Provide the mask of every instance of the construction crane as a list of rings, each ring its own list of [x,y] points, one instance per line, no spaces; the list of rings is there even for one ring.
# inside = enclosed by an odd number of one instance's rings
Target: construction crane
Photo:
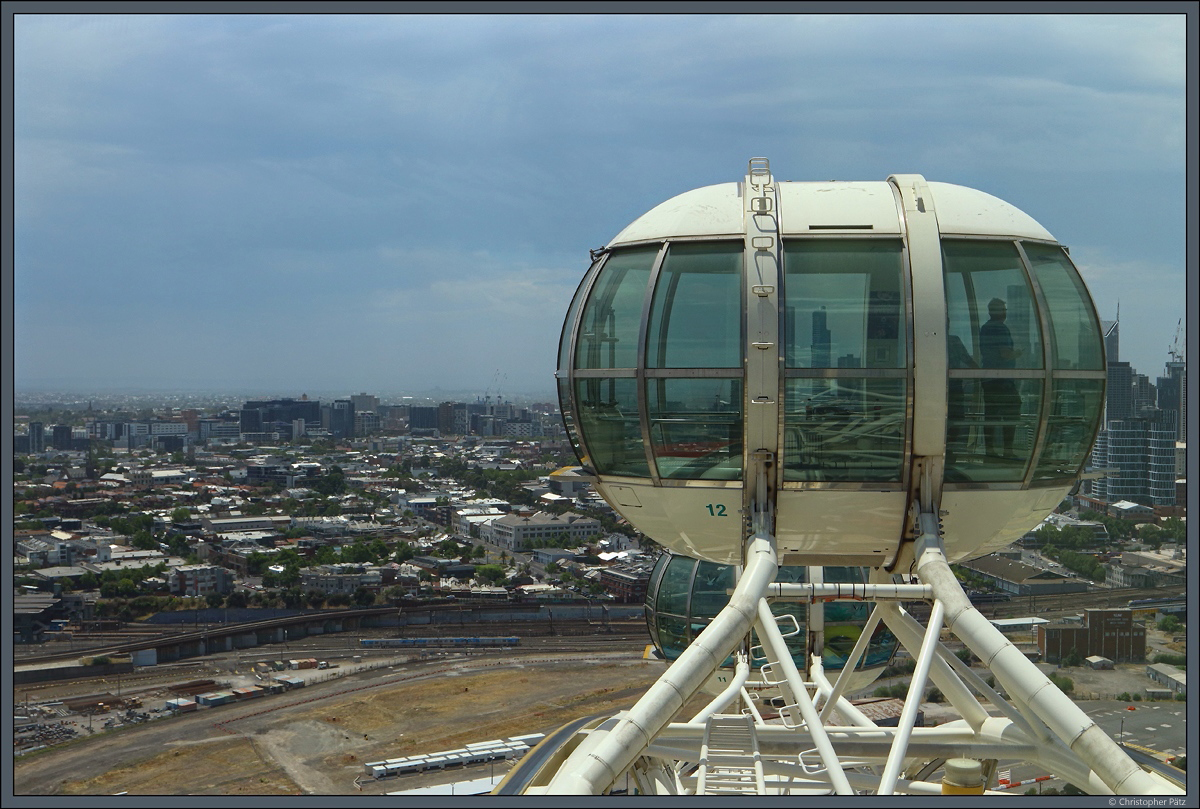
[[[1172,345],[1168,352],[1171,359],[1176,362],[1184,362],[1184,349],[1181,349],[1182,325],[1182,317],[1177,321],[1177,327]]]

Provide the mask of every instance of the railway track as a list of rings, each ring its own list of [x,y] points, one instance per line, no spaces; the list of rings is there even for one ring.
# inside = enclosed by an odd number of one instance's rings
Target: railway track
[[[505,624],[497,622],[412,623],[398,627],[355,630],[354,635],[365,637],[468,636],[515,635],[533,637],[593,632],[646,633],[642,619],[604,621],[592,620],[519,621]],[[134,626],[117,633],[87,634],[74,633],[69,640],[70,647],[64,650],[62,642],[34,646],[14,646],[14,662],[21,664],[42,663],[84,655],[117,654],[129,651],[129,647],[152,645],[155,640],[202,636],[206,630],[227,629],[230,625],[214,624],[163,631],[154,627]],[[986,617],[1004,618],[1078,611],[1089,608],[1109,608],[1126,607],[1132,600],[1186,595],[1186,586],[1179,585],[1154,588],[1125,588],[1078,593],[1031,596],[1014,596],[1008,601],[979,605]],[[237,625],[246,629],[262,628],[290,623],[295,619],[275,619]],[[304,649],[305,640],[288,641],[287,648]],[[322,645],[329,646],[327,635]],[[486,608],[475,606],[475,611]]]

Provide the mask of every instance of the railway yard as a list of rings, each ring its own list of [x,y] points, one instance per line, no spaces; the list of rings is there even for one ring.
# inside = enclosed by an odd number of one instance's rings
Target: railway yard
[[[548,733],[579,716],[613,712],[630,706],[661,673],[665,664],[644,657],[648,636],[641,620],[581,621],[515,627],[478,623],[365,630],[325,635],[160,665],[102,678],[59,680],[16,685],[12,696],[17,720],[14,737],[14,791],[16,795],[150,794],[382,794],[472,777],[465,770],[376,779],[367,775],[367,762],[426,754],[525,734]],[[1114,672],[1079,672],[1077,690],[1110,695],[1137,685],[1141,666],[1127,665]],[[213,704],[182,714],[167,709],[167,701],[241,689],[234,704]],[[74,639],[83,654],[116,647],[136,633]],[[1025,598],[986,608],[989,618],[1030,614]],[[322,660],[329,668],[277,671],[295,658]],[[502,760],[471,768],[478,775],[497,775],[508,765]],[[296,682],[268,692],[280,674]],[[1102,594],[1127,601],[1145,591]],[[52,643],[39,649],[42,654],[65,651]],[[471,647],[463,640],[489,637],[488,643]],[[1070,611],[1103,604],[1083,604],[1077,595]],[[398,645],[398,634],[419,642]],[[1177,648],[1161,637],[1160,648]],[[1055,606],[1051,597],[1038,610]],[[34,658],[17,657],[18,666]]]
[[[179,686],[207,680],[222,684],[252,681],[258,659],[234,655],[171,666],[116,682],[75,681],[46,684],[30,690],[28,706],[50,706],[57,722],[74,722],[74,740],[16,757],[14,768],[15,794],[44,795],[101,794],[381,794],[445,777],[445,773],[378,780],[364,776],[367,762],[461,747],[465,744],[551,730],[587,711],[615,711],[632,703],[661,672],[663,664],[643,659],[644,628],[640,637],[618,633],[538,638],[516,648],[479,650],[427,649],[417,652],[364,654],[341,638],[291,646],[287,656],[321,656],[339,664],[335,669],[301,671],[305,685],[246,704],[224,705],[175,716],[151,709],[175,695]],[[150,719],[133,725],[123,718],[126,710],[68,718],[62,714],[71,700],[119,690],[121,701],[136,700]],[[493,772],[505,763],[496,761],[486,769]]]

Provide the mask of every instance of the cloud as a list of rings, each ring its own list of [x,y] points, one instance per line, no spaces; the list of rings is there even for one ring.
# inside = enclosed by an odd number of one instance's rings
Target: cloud
[[[372,374],[490,379],[501,366],[534,381],[549,380],[563,311],[588,262],[585,256],[655,204],[693,187],[740,179],[749,156],[768,155],[780,179],[881,179],[898,170],[981,188],[1023,208],[1074,247],[1086,244],[1108,263],[1130,260],[1127,234],[1134,231],[1161,295],[1181,289],[1184,126],[1184,34],[1179,18],[1162,15],[209,15],[20,15],[15,26],[15,243],[18,322],[25,330],[18,380],[32,365],[68,376],[95,371],[71,349],[102,337],[139,342],[142,362],[113,362],[107,373],[131,380],[166,375],[183,356],[202,374],[367,385]],[[64,324],[47,336],[46,312]]]

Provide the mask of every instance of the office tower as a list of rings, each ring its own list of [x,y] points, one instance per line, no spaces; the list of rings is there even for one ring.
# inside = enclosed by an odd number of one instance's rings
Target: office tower
[[[1161,410],[1176,413],[1177,440],[1186,442],[1186,366],[1182,360],[1173,359],[1167,362],[1165,370],[1166,376],[1157,378],[1157,407]]]
[[[333,400],[332,404],[321,407],[322,419],[322,425],[335,438],[353,437],[355,431],[354,404],[350,399]]]
[[[34,421],[29,423],[28,431],[29,441],[29,452],[33,454],[45,452],[44,423]]]
[[[812,368],[830,368],[831,356],[831,332],[827,327],[827,314],[826,307],[822,306],[819,310],[814,310],[812,314]]]
[[[295,421],[302,420],[309,426],[315,428],[323,422],[320,401],[309,400],[305,397],[299,400],[288,398],[274,400],[248,401],[243,405],[240,414],[240,429],[242,433],[253,433],[276,432],[289,438],[294,437],[293,425]]]
[[[1133,371],[1128,362],[1115,362],[1109,361],[1107,367],[1107,392],[1105,422],[1131,418],[1136,415],[1133,405]]]
[[[353,404],[356,412],[367,411],[378,413],[380,412],[380,400],[375,396],[364,393],[350,396],[350,400]]]
[[[1101,329],[1104,341],[1106,357],[1106,361],[1109,363],[1119,362],[1119,307],[1118,310],[1118,319],[1114,320],[1101,320]]]
[[[54,425],[52,429],[52,442],[55,449],[61,451],[72,449],[72,428],[68,425]]]

